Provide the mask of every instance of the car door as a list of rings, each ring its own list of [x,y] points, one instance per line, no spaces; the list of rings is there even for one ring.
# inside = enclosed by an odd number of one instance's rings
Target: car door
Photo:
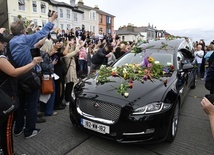
[[[187,57],[184,57],[186,56],[181,53],[183,52],[178,52],[177,55],[177,59],[178,73],[177,78],[178,76],[178,87],[180,95],[182,99],[183,100],[188,92],[189,91],[189,87],[190,81],[189,82],[190,72],[187,72],[183,70],[183,65],[189,63],[189,61]]]

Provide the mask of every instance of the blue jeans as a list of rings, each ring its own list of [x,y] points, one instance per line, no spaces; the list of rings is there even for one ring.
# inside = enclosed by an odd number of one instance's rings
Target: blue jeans
[[[79,65],[79,71],[85,73],[87,72],[87,61],[85,60],[80,60],[78,61]]]
[[[201,78],[201,63],[198,63],[197,66],[197,74],[195,75],[198,75],[198,78]]]
[[[51,95],[51,96],[47,102],[48,103],[45,103],[41,102],[40,107],[40,111],[45,113],[44,114],[44,115],[49,116],[53,114],[54,110],[55,96],[55,83],[53,79],[53,83],[54,91]]]
[[[30,94],[28,94],[24,92],[21,90],[19,90],[18,97],[19,97],[20,105],[19,109],[16,111],[15,124],[14,132],[17,133],[21,132],[23,129],[24,126],[25,128],[23,133],[28,135],[32,133],[32,132],[36,127],[37,112],[37,108],[39,96],[39,90],[35,90]],[[26,116],[26,121],[24,118],[25,114]]]

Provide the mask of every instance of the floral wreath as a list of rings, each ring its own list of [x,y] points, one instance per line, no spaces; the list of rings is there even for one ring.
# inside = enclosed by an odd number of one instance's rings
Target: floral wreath
[[[153,82],[153,79],[157,79],[162,80],[165,86],[167,85],[167,78],[164,80],[160,78],[164,77],[168,77],[171,76],[173,71],[174,71],[174,66],[172,65],[164,66],[160,64],[155,63],[153,58],[149,56],[150,57],[146,56],[141,64],[129,64],[123,65],[119,67],[113,67],[101,66],[100,70],[97,71],[96,76],[96,82],[102,84],[109,82],[111,82],[108,77],[117,77],[121,78],[120,86],[116,87],[112,86],[113,88],[117,90],[118,94],[128,97],[129,96],[128,89],[130,89],[134,86],[133,82],[134,80],[141,81],[141,83],[145,83],[143,82],[149,80]]]

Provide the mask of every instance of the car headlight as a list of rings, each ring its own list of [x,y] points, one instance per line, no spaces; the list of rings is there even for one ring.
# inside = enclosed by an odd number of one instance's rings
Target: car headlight
[[[167,103],[159,102],[153,102],[155,103],[151,103],[142,107],[135,109],[133,113],[131,114],[136,115],[149,114],[156,113],[167,110],[168,109],[171,107],[171,104]]]

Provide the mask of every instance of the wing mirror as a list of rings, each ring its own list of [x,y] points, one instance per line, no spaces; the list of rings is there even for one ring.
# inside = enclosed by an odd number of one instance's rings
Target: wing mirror
[[[193,70],[194,68],[195,67],[191,64],[184,64],[182,68],[183,72],[189,72]]]

